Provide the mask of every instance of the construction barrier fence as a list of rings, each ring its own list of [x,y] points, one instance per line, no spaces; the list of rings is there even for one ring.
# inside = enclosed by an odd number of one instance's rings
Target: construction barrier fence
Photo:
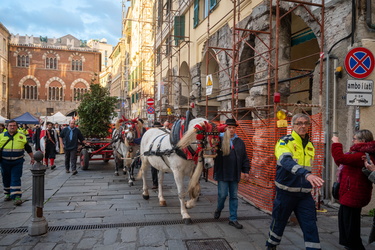
[[[239,186],[239,194],[246,200],[261,210],[268,212],[272,211],[274,196],[275,198],[275,185],[274,183],[276,171],[276,158],[274,154],[274,147],[278,139],[287,134],[291,133],[290,117],[288,123],[288,127],[281,128],[277,128],[277,119],[251,120],[237,120],[239,125],[236,132],[239,137],[244,140],[251,168],[248,180],[241,179]],[[322,129],[322,114],[311,115],[312,124],[309,131],[310,139],[313,143],[316,151],[313,166],[313,173],[321,177],[323,172],[324,164],[324,132]],[[320,195],[320,190],[314,190],[313,195],[318,208],[321,200]],[[209,180],[213,181],[213,168],[208,170],[208,176]]]

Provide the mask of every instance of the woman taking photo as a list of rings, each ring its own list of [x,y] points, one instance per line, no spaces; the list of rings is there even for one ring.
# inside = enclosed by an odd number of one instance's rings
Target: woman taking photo
[[[360,130],[354,133],[353,143],[348,153],[344,154],[342,145],[337,136],[332,136],[332,143],[333,141],[331,152],[335,162],[339,167],[339,180],[340,184],[339,193],[339,200],[340,206],[338,215],[339,233],[339,244],[343,245],[347,249],[364,250],[360,234],[361,209],[369,203],[371,199],[372,183],[368,180],[366,175],[361,171],[364,166],[363,158],[366,152],[375,156],[375,142],[372,133],[368,130]]]

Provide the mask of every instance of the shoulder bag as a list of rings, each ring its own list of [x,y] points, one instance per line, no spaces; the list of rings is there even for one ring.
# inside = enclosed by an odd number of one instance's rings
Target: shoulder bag
[[[13,139],[11,136],[1,148],[0,151],[0,164],[2,161],[2,152],[4,148],[8,143],[9,141]]]

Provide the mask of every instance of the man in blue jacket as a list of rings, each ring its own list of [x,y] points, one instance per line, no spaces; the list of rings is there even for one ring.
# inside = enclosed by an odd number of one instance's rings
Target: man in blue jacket
[[[314,146],[309,139],[308,132],[311,123],[309,115],[300,113],[292,116],[292,133],[279,139],[275,147],[275,154],[277,161],[276,178],[275,182],[276,188],[276,196],[274,202],[272,214],[273,219],[270,226],[269,237],[266,243],[268,250],[275,250],[276,246],[280,244],[285,227],[292,212],[294,212],[297,218],[304,236],[306,250],[313,250],[321,249],[316,221],[316,212],[315,203],[311,193],[313,187],[317,188],[322,186],[324,182],[321,178],[311,173],[315,152]]]
[[[250,169],[249,160],[246,153],[246,149],[243,140],[238,137],[236,133],[237,124],[235,119],[227,119],[225,124],[227,124],[227,129],[230,133],[230,154],[224,157],[222,151],[219,151],[218,155],[215,159],[214,168],[214,178],[218,183],[218,199],[217,208],[214,214],[214,219],[219,219],[226,199],[229,192],[229,208],[230,214],[229,221],[229,225],[233,226],[238,229],[242,229],[243,227],[237,220],[238,196],[237,198],[238,188],[238,184],[241,178],[241,172],[245,173],[245,178],[248,178],[248,174]]]

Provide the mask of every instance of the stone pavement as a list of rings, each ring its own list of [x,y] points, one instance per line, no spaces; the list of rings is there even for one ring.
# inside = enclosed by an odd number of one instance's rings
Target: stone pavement
[[[145,250],[154,249],[198,249],[202,250],[219,249],[265,249],[265,244],[271,219],[270,215],[255,208],[244,200],[240,199],[238,212],[240,223],[244,225],[244,229],[238,230],[228,225],[228,201],[219,220],[214,220],[213,215],[216,205],[216,185],[202,180],[202,193],[196,207],[188,210],[193,220],[193,225],[183,225],[172,174],[165,174],[165,197],[167,201],[167,207],[158,206],[157,192],[150,189],[150,200],[144,200],[141,195],[141,181],[136,181],[134,187],[129,187],[124,175],[114,176],[114,162],[104,163],[100,161],[90,161],[89,171],[80,171],[75,176],[65,173],[63,162],[63,155],[58,155],[56,162],[57,168],[53,170],[47,169],[45,180],[45,197],[44,216],[48,222],[49,230],[47,234],[33,237],[28,235],[27,228],[30,224],[31,212],[32,177],[29,164],[25,164],[22,185],[24,204],[18,207],[9,202],[0,201],[0,250],[5,249],[135,249]],[[337,209],[323,206],[328,212],[318,214],[318,223],[322,249],[344,249],[338,244]],[[289,225],[286,229],[279,249],[283,250],[305,249],[301,231],[298,225]],[[372,218],[364,216],[362,222],[362,240],[366,243],[370,230]],[[375,249],[375,243],[366,245],[366,249]]]

